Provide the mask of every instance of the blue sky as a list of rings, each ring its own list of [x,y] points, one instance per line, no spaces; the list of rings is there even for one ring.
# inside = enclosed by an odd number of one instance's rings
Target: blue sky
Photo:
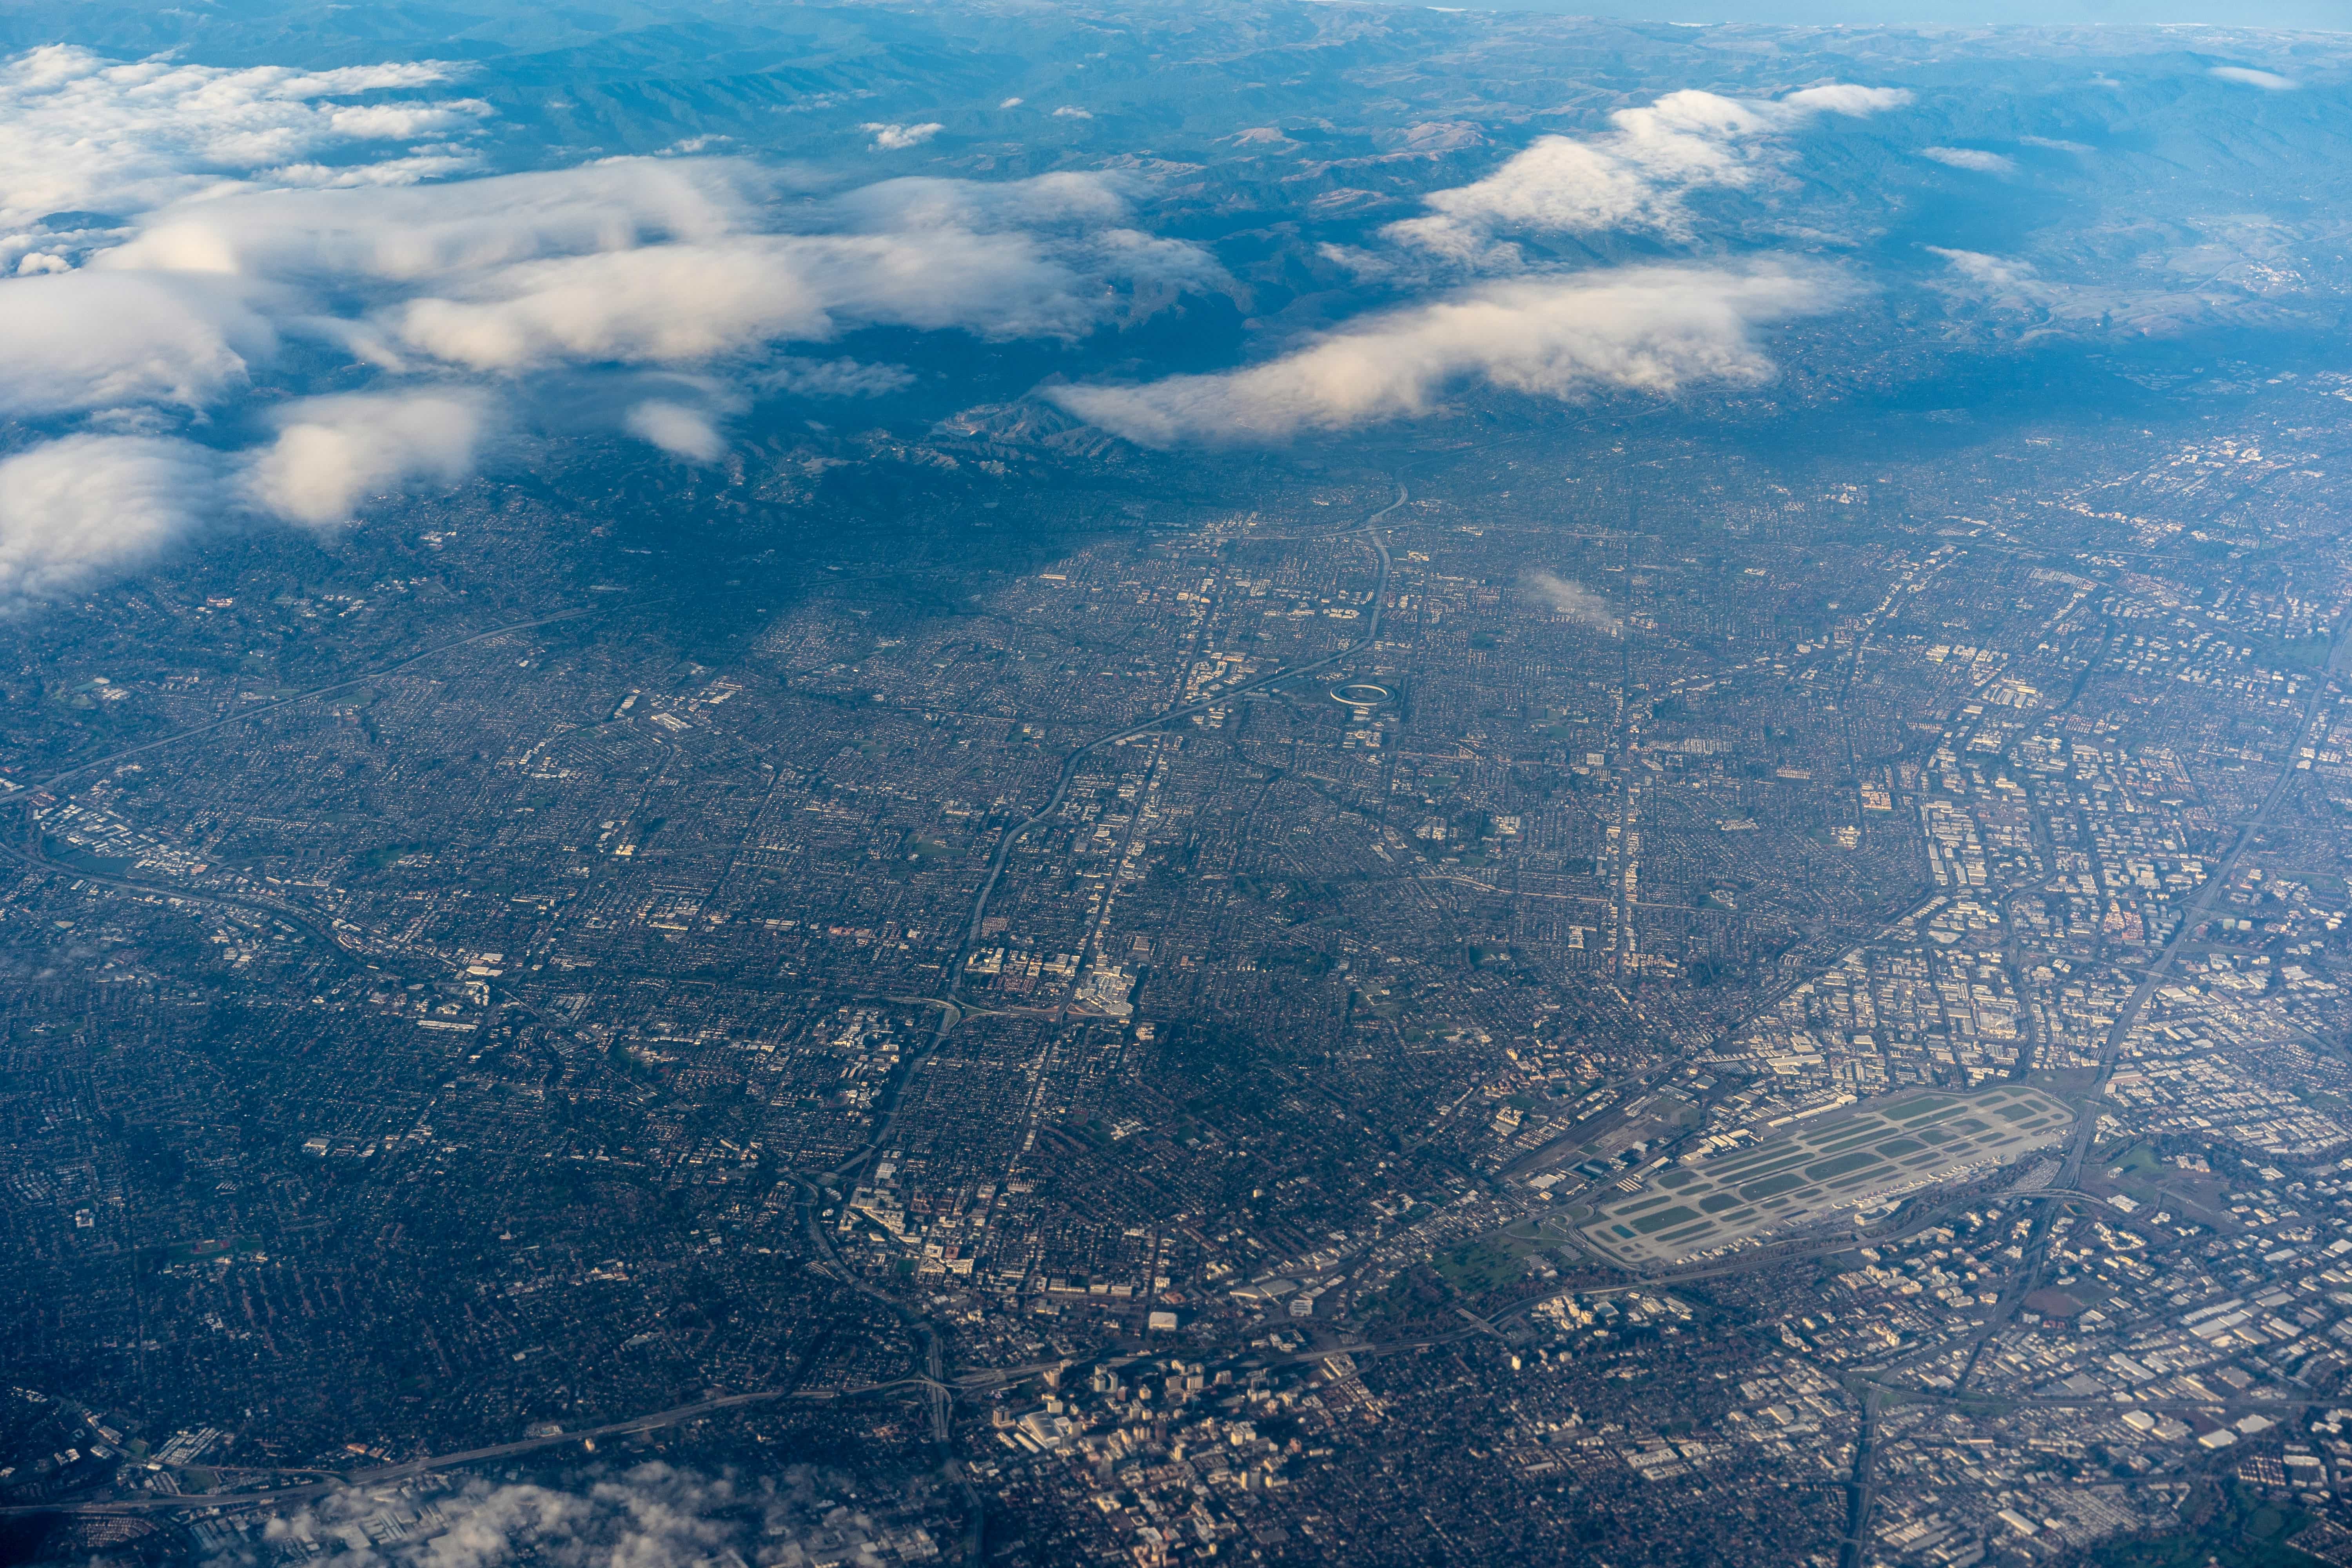
[[[1808,25],[2042,25],[2092,23],[2202,23],[2214,26],[2305,28],[2352,32],[2352,0],[1446,0],[1447,4],[1668,21],[1706,22],[1767,22]]]

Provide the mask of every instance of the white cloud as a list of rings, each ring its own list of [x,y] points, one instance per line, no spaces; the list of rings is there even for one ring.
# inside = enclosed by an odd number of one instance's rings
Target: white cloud
[[[1921,149],[1920,156],[1953,168],[2000,175],[2012,174],[2017,170],[2013,161],[2002,155],[1981,150],[1932,146]]]
[[[470,475],[486,420],[480,398],[469,393],[436,392],[397,395],[352,395],[305,399],[276,411],[276,441],[247,459],[240,489],[247,502],[294,522],[325,528],[349,521],[365,499],[422,484],[453,486]]]
[[[686,364],[768,339],[830,337],[835,321],[773,239],[736,239],[706,246],[662,246],[526,263],[461,279],[449,295],[414,300],[388,314],[394,336],[408,347],[479,371],[517,371],[567,362]]]
[[[632,405],[625,414],[624,427],[635,436],[676,457],[697,462],[711,462],[726,451],[726,442],[705,413],[682,404],[667,400],[647,399]]]
[[[1398,260],[1391,255],[1371,250],[1324,242],[1317,246],[1317,254],[1321,259],[1346,269],[1360,282],[1381,283],[1398,275],[1401,269]]]
[[[2086,144],[2067,140],[2028,135],[2018,138],[2021,144],[2053,151],[2063,152],[2077,155],[2090,155],[2095,153],[2096,148]]]
[[[456,68],[436,63],[384,65],[309,72],[281,68],[214,68],[155,59],[121,64],[73,47],[51,45],[0,61],[0,165],[10,172],[0,190],[0,232],[22,247],[25,229],[47,215],[67,211],[141,212],[178,199],[226,188],[318,184],[339,178],[413,179],[463,167],[471,161],[463,145],[490,111],[470,98],[351,102],[388,93],[413,93],[448,83]],[[373,177],[357,172],[370,163],[378,166]]]
[[[803,175],[732,158],[621,158],[560,172],[412,184],[470,169],[486,104],[435,93],[451,71],[436,65],[307,72],[107,62],[79,49],[44,49],[0,64],[0,418],[83,417],[90,433],[8,458],[0,528],[0,602],[21,602],[157,551],[212,516],[238,511],[323,529],[346,521],[375,496],[463,480],[487,436],[488,398],[449,380],[626,366],[700,374],[573,376],[569,418],[586,430],[624,429],[697,462],[724,451],[719,423],[753,390],[812,397],[877,396],[912,383],[905,368],[778,353],[875,325],[1006,337],[1080,335],[1169,287],[1233,287],[1205,250],[1127,227],[1128,176],[1066,173],[1017,181],[898,180],[824,194]],[[169,433],[293,374],[284,345],[299,341],[340,351],[377,373],[378,389],[235,416],[268,424],[270,437],[247,452],[215,452]],[[940,127],[877,123],[877,145],[913,146]]]
[[[854,325],[883,323],[937,330],[963,327],[992,336],[1065,335],[1084,330],[1099,317],[1103,302],[1077,274],[1027,236],[950,230],[932,234],[745,237],[708,246],[667,246],[523,264],[464,280],[462,292],[412,300],[388,318],[399,342],[450,363],[485,371],[514,371],[567,362],[680,365],[703,363],[773,341],[822,342]]]
[[[803,178],[736,158],[614,159],[571,170],[403,187],[488,112],[478,102],[422,96],[447,68],[404,65],[317,73],[112,64],[79,50],[49,49],[0,63],[0,154],[32,171],[0,195],[0,212],[43,216],[70,202],[104,205],[1,254],[0,353],[0,412],[35,416],[148,403],[201,408],[242,391],[289,337],[325,342],[394,376],[438,366],[503,374],[583,364],[698,366],[872,325],[1066,337],[1087,331],[1122,307],[1116,283],[1230,287],[1205,250],[1121,226],[1128,202],[1120,177],[1067,173],[1010,182],[893,181],[813,200]],[[876,123],[877,143],[912,146],[940,127]],[[346,163],[353,148],[397,156]]]
[[[1645,107],[1618,110],[1610,117],[1613,130],[1585,142],[1557,134],[1540,138],[1488,176],[1472,184],[1429,193],[1423,199],[1433,216],[1393,224],[1382,232],[1390,237],[1460,261],[1514,265],[1517,251],[1495,242],[1496,232],[1559,233],[1643,230],[1685,238],[1690,226],[1683,197],[1695,188],[1746,185],[1764,164],[1771,137],[1790,132],[1821,112],[1856,116],[1880,112],[1911,101],[1907,90],[1833,84],[1800,90],[1776,101],[1730,99],[1698,90],[1678,90]]]
[[[206,449],[181,440],[143,437],[78,436],[42,445],[0,462],[0,605],[11,608],[68,593],[103,574],[136,568],[207,521],[216,502],[218,458]]]
[[[747,378],[749,385],[761,391],[790,395],[831,398],[883,396],[913,384],[917,378],[912,372],[900,365],[867,363],[846,358],[825,361],[786,355],[767,368]]]
[[[960,229],[1050,228],[1079,230],[1117,223],[1128,211],[1127,187],[1115,175],[1066,172],[1014,181],[987,183],[919,176],[880,182],[843,194],[829,204],[829,212],[839,226],[867,233]]]
[[[1832,83],[1786,93],[1777,101],[1783,110],[1802,112],[1833,112],[1854,118],[1887,111],[1910,104],[1914,96],[1908,89],[1864,87],[1853,84]]]
[[[413,155],[357,164],[336,165],[314,163],[289,163],[266,172],[268,183],[278,187],[327,189],[363,187],[404,186],[460,174],[473,169],[478,161],[470,152],[455,149],[420,152]]]
[[[513,1563],[558,1564],[564,1568],[684,1568],[698,1563],[745,1562],[786,1565],[824,1559],[873,1564],[888,1555],[904,1523],[835,1500],[872,1489],[868,1479],[799,1467],[755,1477],[704,1476],[656,1462],[577,1477],[572,1490],[530,1484],[471,1482],[435,1500],[443,1524],[429,1536],[373,1543],[361,1525],[383,1505],[360,1489],[341,1489],[299,1505],[299,1511],[269,1521],[261,1538],[263,1554],[307,1542],[356,1542],[338,1553],[349,1568],[499,1568]],[[250,1552],[214,1558],[215,1568],[230,1568]]]
[[[1026,101],[1024,98],[1017,96],[1006,98],[1001,101],[999,108],[1007,110],[1020,106]]]
[[[913,147],[929,140],[944,130],[943,124],[937,122],[908,124],[868,122],[859,128],[874,135],[871,149],[875,151],[897,151]]]
[[[352,395],[305,400],[278,411],[277,440],[249,453],[226,455],[184,439],[148,435],[76,435],[42,444],[0,462],[0,610],[56,597],[106,576],[135,569],[239,506],[305,525],[324,526],[345,521],[367,496],[424,483],[455,483],[469,473],[484,420],[478,402],[464,394],[400,396]]]
[[[1615,636],[1622,629],[1620,618],[1604,596],[1583,584],[1546,571],[1529,573],[1525,581],[1527,587],[1550,605],[1554,611],[1587,626]]]
[[[1945,260],[1953,269],[1969,281],[1993,289],[2008,289],[2027,283],[2033,279],[2035,270],[2030,263],[2004,258],[1984,253],[1930,246],[1924,247],[1930,253]]]
[[[947,180],[896,180],[849,193],[826,205],[820,216],[845,233],[740,234],[697,244],[650,245],[517,264],[459,277],[446,292],[409,302],[387,318],[394,339],[436,357],[481,370],[510,370],[564,361],[683,365],[707,362],[776,341],[822,342],[856,326],[886,323],[934,331],[961,328],[992,337],[1076,335],[1098,322],[1113,303],[1102,280],[1119,278],[1217,285],[1225,275],[1198,247],[1138,234],[1110,223],[1126,206],[1114,184],[1095,176],[1056,175],[992,184]]]
[[[1781,271],[1662,267],[1492,284],[1355,324],[1269,363],[1223,374],[1181,376],[1134,387],[1070,386],[1047,395],[1083,418],[1141,444],[1164,447],[1189,440],[1281,440],[1303,430],[1333,429],[1424,413],[1448,388],[1469,382],[1565,399],[1606,387],[1667,395],[1696,382],[1756,383],[1772,371],[1752,339],[1753,326],[1823,308],[1838,291],[1823,278]]]
[[[1081,108],[1071,106],[1061,106],[1053,110],[1053,117],[1088,120],[1094,118],[1091,112]]]
[[[2183,253],[2185,269],[2206,279],[2194,287],[2149,287],[2143,281],[2094,270],[2086,282],[2045,278],[2027,261],[1972,251],[1928,247],[1950,269],[1949,275],[1928,281],[1949,303],[1947,331],[1949,335],[2028,344],[2052,336],[2159,338],[2216,327],[2276,327],[2287,320],[2270,300],[2210,284],[2210,252],[2203,246]]]
[[[247,380],[251,366],[277,353],[278,333],[264,311],[268,290],[248,280],[215,276],[107,272],[80,269],[0,281],[0,412],[24,416],[150,402],[200,408]]]
[[[1117,303],[1104,283],[1116,278],[1216,287],[1227,279],[1204,250],[1119,226],[1127,199],[1111,177],[1068,174],[992,184],[931,179],[888,181],[782,212],[780,177],[739,160],[617,160],[561,174],[501,176],[420,190],[345,190],[178,203],[94,263],[91,272],[227,274],[315,292],[371,285],[378,303],[356,319],[300,312],[302,327],[396,372],[419,354],[482,372],[517,372],[562,363],[697,364],[779,341],[819,342],[867,323],[969,330],[994,337],[1084,332]],[[832,232],[772,233],[783,217]]]
[[[738,159],[615,159],[561,172],[496,176],[416,189],[352,189],[216,198],[174,204],[144,219],[135,237],[100,255],[94,265],[119,270],[159,269],[258,275],[299,284],[417,285],[531,259],[722,238],[754,227],[762,207],[782,191],[779,177]]]
[[[2294,90],[2301,85],[2295,80],[2277,74],[2248,68],[2227,66],[2210,67],[2208,74],[2221,80],[2273,91]]]

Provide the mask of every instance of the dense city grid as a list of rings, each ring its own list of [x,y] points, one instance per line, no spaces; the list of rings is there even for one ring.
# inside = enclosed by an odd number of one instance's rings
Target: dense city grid
[[[1670,404],[1615,394],[1569,405],[1484,390],[1445,415],[1285,449],[1148,450],[1017,394],[905,429],[781,421],[699,468],[553,445],[536,469],[397,502],[341,536],[250,529],[7,625],[0,733],[0,1542],[27,1560],[489,1563],[652,1536],[665,1563],[1187,1563],[2013,1564],[2352,1559],[2352,1074],[2351,382],[2326,345],[2181,329],[2125,364],[2057,354],[2033,398],[2005,394],[2033,339],[1994,309],[1946,344],[1888,306],[1865,331],[1811,322],[1776,340],[1780,380]],[[1423,140],[1322,148],[1298,209],[1386,179],[1458,182],[1479,157],[1463,106]],[[1253,289],[1325,263],[1269,229],[1224,251]],[[2243,253],[2344,284],[2345,264],[2272,237]],[[1486,48],[1496,96],[1544,21]],[[1266,136],[1198,158],[1272,159]]]

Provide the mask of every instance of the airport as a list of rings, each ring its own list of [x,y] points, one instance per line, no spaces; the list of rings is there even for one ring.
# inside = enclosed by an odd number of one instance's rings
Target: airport
[[[1965,1171],[1996,1166],[2061,1144],[2074,1124],[2073,1111],[2049,1095],[2023,1085],[2005,1084],[1969,1091],[1912,1093],[1886,1098],[1768,1131],[1759,1142],[1717,1154],[1699,1163],[1664,1166],[1648,1176],[1635,1191],[1604,1203],[1580,1233],[1588,1245],[1616,1260],[1637,1266],[1675,1262],[1847,1211],[1859,1213],[1899,1194],[1948,1179]]]

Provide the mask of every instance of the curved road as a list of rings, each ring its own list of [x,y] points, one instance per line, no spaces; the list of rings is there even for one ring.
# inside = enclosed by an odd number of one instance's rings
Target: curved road
[[[244,708],[217,719],[81,762],[35,780],[0,800],[0,808],[28,806],[36,795],[79,774],[246,723],[250,721],[365,684],[446,653],[520,631],[597,615],[639,601],[620,601],[614,604],[588,605],[528,620],[500,625],[424,649],[362,674]],[[39,827],[26,812],[26,842],[22,847],[0,841],[0,858],[121,891],[245,910],[296,925],[319,937],[331,953],[372,968],[390,967],[372,962],[373,956],[344,942],[330,920],[295,905],[86,870],[49,859],[41,850]]]
[[[439,655],[511,633],[604,613],[624,605],[660,602],[623,600],[608,605],[592,605],[527,621],[506,624],[418,651],[394,662],[344,679],[247,707],[211,721],[79,763],[23,786],[26,794],[6,797],[12,803],[85,772],[243,723],[264,715],[357,687]]]
[[[379,1485],[442,1468],[511,1457],[566,1443],[638,1433],[684,1423],[740,1406],[793,1397],[831,1399],[918,1384],[929,1388],[933,1440],[944,1440],[952,1389],[943,1375],[939,1339],[929,1335],[927,1375],[835,1390],[771,1389],[720,1396],[590,1428],[409,1460],[320,1480],[231,1493],[148,1495],[0,1506],[0,1515],[45,1512],[130,1513],[307,1500],[343,1488]],[[1381,633],[1393,561],[1376,525],[1410,499],[1401,480],[1394,500],[1367,516],[1360,530],[1379,562],[1370,617],[1361,632],[1320,658],[1270,672],[1211,698],[1178,705],[1085,741],[1066,756],[1050,797],[1037,813],[1006,829],[992,855],[940,997],[922,999],[941,1011],[927,1047],[900,1075],[866,1145],[824,1175],[835,1178],[855,1169],[886,1144],[911,1074],[930,1058],[963,1015],[958,998],[964,960],[976,941],[1013,846],[1057,812],[1085,757],[1246,694],[1339,664],[1376,642]],[[1,805],[30,801],[33,795],[84,773],[240,724],[270,712],[355,688],[436,656],[510,633],[604,612],[600,605],[492,628],[418,652],[391,664],[75,764],[47,776]],[[359,957],[315,916],[269,902],[78,871],[41,856],[37,826],[28,822],[33,837],[29,851],[0,842],[0,856],[125,890],[242,908],[306,927],[347,959]],[[807,1223],[823,1256],[833,1256],[815,1217],[821,1186],[795,1177],[803,1186]],[[1389,1346],[1355,1346],[1366,1353],[1461,1337],[1450,1334]],[[950,1456],[949,1477],[976,1506],[969,1483]],[[889,1301],[835,1265],[851,1288]],[[988,1386],[999,1375],[983,1373],[973,1386]],[[968,1556],[978,1543],[967,1537]]]

